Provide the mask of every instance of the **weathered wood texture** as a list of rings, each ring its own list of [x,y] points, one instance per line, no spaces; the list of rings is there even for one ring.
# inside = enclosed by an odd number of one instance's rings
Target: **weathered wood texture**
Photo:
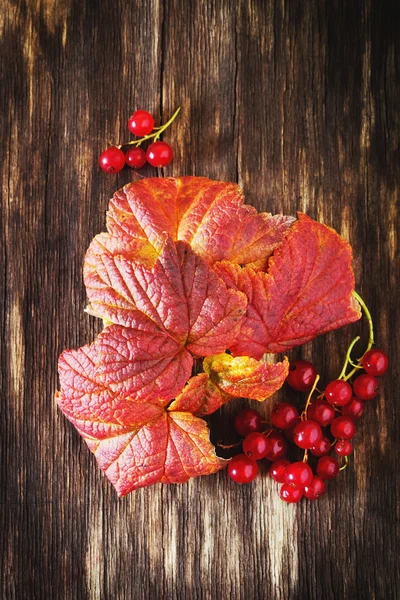
[[[0,572],[0,597],[5,600],[154,599],[392,599],[398,597],[399,459],[398,347],[400,343],[398,297],[399,103],[399,19],[395,1],[371,0],[167,1],[5,0],[0,11],[2,84],[0,88],[2,213],[1,290],[1,419],[0,548],[3,566]],[[393,363],[379,399],[368,406],[357,436],[354,465],[329,487],[329,494],[318,502],[286,507],[278,498],[277,486],[264,476],[249,487],[231,484],[224,472],[180,486],[154,486],[119,500],[74,429],[55,408],[53,395],[57,386],[56,363],[61,350],[91,341],[101,325],[82,311],[86,302],[80,267],[88,242],[105,227],[104,212],[112,192],[133,177],[131,171],[108,177],[99,170],[96,157],[109,141],[125,138],[126,119],[134,108],[144,107],[163,120],[180,104],[183,113],[168,135],[177,156],[164,175],[198,174],[242,183],[249,201],[259,209],[293,214],[299,209],[339,230],[354,246],[357,287],[370,306],[376,323],[378,344],[387,350]],[[314,341],[293,354],[313,359],[327,379],[337,374],[347,343],[364,328],[358,325]],[[214,438],[232,439],[232,414],[244,401],[225,408],[211,419]],[[153,177],[150,167],[142,173]]]

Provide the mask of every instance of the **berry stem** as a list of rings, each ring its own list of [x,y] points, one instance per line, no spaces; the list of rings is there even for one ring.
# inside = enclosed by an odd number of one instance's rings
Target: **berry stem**
[[[358,341],[359,337],[355,338],[350,345],[348,350],[346,354],[346,358],[344,366],[338,379],[342,379],[346,381],[352,377],[361,367],[361,363],[363,358],[366,353],[370,350],[374,343],[374,334],[372,318],[369,310],[365,303],[359,294],[355,291],[353,291],[353,295],[357,300],[361,306],[367,319],[369,327],[369,338],[367,347],[365,351],[361,357],[357,361],[357,365],[351,362],[350,355],[352,349],[355,343]],[[346,376],[345,374],[346,370],[349,363],[354,367]]]
[[[150,139],[154,139],[154,142],[158,140],[162,132],[168,128],[172,123],[175,119],[180,111],[180,107],[179,107],[174,113],[170,119],[163,125],[154,128],[153,132],[137,140],[133,140],[116,146],[119,150],[120,149],[125,146],[131,145],[139,147],[144,141]]]
[[[179,106],[177,109],[169,120],[164,125],[157,128],[157,132],[155,136],[154,137],[154,141],[158,140],[162,132],[169,127],[169,126],[175,119],[181,110]]]
[[[320,377],[319,375],[316,375],[313,385],[311,389],[307,398],[306,404],[304,409],[300,416],[301,421],[307,420],[307,412],[310,402],[311,404],[312,394],[313,394],[315,390]]]
[[[308,451],[309,450],[305,449],[303,457],[303,462],[306,463],[308,462]]]
[[[348,467],[349,463],[348,456],[345,456],[344,459],[345,459],[345,463],[339,468],[339,471],[342,471]]]
[[[357,300],[360,304],[367,318],[369,326],[369,337],[368,348],[367,352],[371,348],[374,343],[374,335],[372,318],[369,310],[365,303],[359,294],[355,291],[353,291],[353,295]]]
[[[273,428],[271,428],[267,430],[262,432],[262,433],[265,437],[269,437],[273,431]]]
[[[354,363],[352,359],[349,357],[348,363],[355,368],[360,368],[360,365],[358,363]]]
[[[231,449],[239,446],[242,442],[240,441],[234,444],[228,445],[227,445],[220,443],[222,442],[217,442],[216,446],[217,446],[224,449]]]
[[[354,368],[357,369],[361,368],[361,366],[357,364],[357,365],[352,363],[350,358],[352,349],[356,343],[360,338],[360,336],[355,337],[349,346],[347,351],[344,364],[341,372],[338,378],[339,380],[345,378],[346,371],[349,363],[351,363]]]

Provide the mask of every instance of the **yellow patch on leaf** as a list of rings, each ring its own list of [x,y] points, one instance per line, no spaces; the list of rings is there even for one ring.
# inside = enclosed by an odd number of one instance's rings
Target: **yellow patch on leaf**
[[[235,397],[243,397],[262,401],[268,398],[282,386],[288,374],[289,364],[286,356],[282,362],[276,363],[265,363],[246,356],[234,357],[226,353],[206,357],[203,363],[204,369],[209,376],[211,380],[219,389],[228,394]]]

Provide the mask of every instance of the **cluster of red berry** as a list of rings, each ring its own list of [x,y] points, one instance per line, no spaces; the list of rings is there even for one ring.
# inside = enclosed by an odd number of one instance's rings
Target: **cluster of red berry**
[[[153,116],[148,112],[144,110],[138,110],[128,119],[128,129],[136,136],[140,138],[129,142],[107,148],[99,157],[99,164],[104,171],[110,173],[115,173],[120,171],[126,164],[133,168],[142,168],[147,161],[152,167],[165,167],[173,160],[173,151],[171,147],[168,143],[158,140],[161,134],[173,121],[179,113],[179,107],[168,122],[161,126],[155,128]],[[144,141],[153,140],[145,152],[140,146]],[[124,153],[121,148],[127,146],[131,147]]]
[[[242,442],[243,453],[233,457],[228,466],[228,473],[231,479],[238,483],[248,483],[254,480],[258,473],[257,461],[264,458],[273,461],[268,473],[277,482],[283,484],[280,490],[280,498],[289,503],[296,503],[304,496],[310,499],[317,499],[326,491],[326,480],[334,479],[348,464],[348,455],[352,453],[353,446],[351,441],[357,431],[355,422],[364,412],[364,403],[376,397],[379,392],[379,377],[387,371],[389,364],[388,357],[383,351],[376,349],[369,349],[355,366],[351,361],[350,352],[354,343],[350,346],[340,378],[329,383],[323,392],[319,392],[316,387],[319,377],[313,364],[304,360],[292,361],[287,382],[295,391],[310,392],[306,404],[301,416],[295,406],[286,402],[279,402],[273,408],[271,415],[272,428],[266,431],[262,431],[263,422],[259,413],[252,409],[243,410],[236,415],[234,425],[236,432],[245,438]],[[303,460],[290,463],[286,458],[289,440],[304,451]],[[308,463],[308,452],[317,457],[316,475]],[[347,380],[360,368],[364,369],[365,373],[356,377],[352,387]],[[332,448],[339,457],[344,457],[345,461],[341,467],[337,458],[329,455]],[[350,374],[344,375],[349,362],[354,368]],[[323,432],[323,427],[330,427],[329,431]],[[317,391],[318,395],[312,396]]]

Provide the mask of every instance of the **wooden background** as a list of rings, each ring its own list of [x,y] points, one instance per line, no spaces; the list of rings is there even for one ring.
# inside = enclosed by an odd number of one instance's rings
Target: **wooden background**
[[[399,20],[394,1],[354,0],[131,1],[127,0],[3,0],[1,12],[0,161],[2,191],[1,304],[1,414],[0,549],[3,565],[0,574],[0,597],[5,600],[157,599],[393,599],[399,596],[399,371],[396,351],[399,344],[398,246],[399,154]],[[148,109],[164,122],[179,105],[183,112],[166,136],[176,151],[175,161],[161,173],[146,167],[144,176],[197,175],[240,182],[250,203],[262,210],[292,214],[299,209],[337,229],[354,247],[357,288],[373,311],[378,345],[387,350],[393,363],[379,400],[370,403],[358,430],[353,465],[329,486],[329,494],[317,503],[304,501],[298,506],[286,506],[278,499],[278,487],[264,475],[248,487],[232,484],[224,472],[179,486],[153,486],[119,500],[74,429],[55,407],[53,395],[57,387],[56,359],[64,347],[77,347],[92,340],[101,324],[83,312],[86,302],[81,273],[82,258],[93,235],[105,229],[105,211],[111,193],[136,176],[131,170],[112,177],[99,171],[97,156],[109,143],[126,139],[126,120],[136,107]],[[327,379],[337,375],[348,342],[366,327],[357,324],[306,345],[291,355],[312,359]],[[213,437],[233,440],[232,413],[247,403],[238,401],[211,418]]]

